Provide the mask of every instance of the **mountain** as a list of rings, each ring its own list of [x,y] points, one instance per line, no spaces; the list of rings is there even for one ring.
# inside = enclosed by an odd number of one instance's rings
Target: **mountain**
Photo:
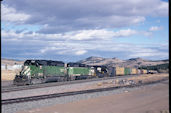
[[[150,60],[146,60],[138,57],[139,58],[133,58],[126,60],[121,60],[117,58],[107,58],[97,57],[91,56],[93,57],[89,57],[83,60],[78,61],[77,63],[82,63],[88,65],[99,65],[112,66],[116,66],[129,67],[133,67],[148,66],[162,64],[169,63],[169,60],[158,60],[154,61]]]
[[[147,66],[151,66],[160,64],[164,64],[169,63],[169,62],[168,58],[167,60],[147,60],[137,57],[139,58],[133,58],[125,60],[123,60],[116,58],[106,58],[91,56],[93,57],[89,57],[83,60],[81,60],[75,63],[82,63],[88,65],[98,65],[113,66],[113,67],[115,66],[130,67],[136,67]],[[11,59],[7,59],[1,58],[1,65],[14,65],[16,64],[21,65],[25,62],[23,61],[22,61]]]
[[[115,58],[109,58],[95,57],[91,56],[93,57],[89,57],[84,60],[81,60],[76,63],[81,63],[89,65],[102,65],[111,64],[115,64],[120,63],[125,61]]]

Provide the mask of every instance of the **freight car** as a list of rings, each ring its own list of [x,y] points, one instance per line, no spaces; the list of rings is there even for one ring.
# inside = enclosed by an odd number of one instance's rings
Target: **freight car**
[[[127,67],[125,67],[124,70],[124,75],[130,75],[131,73],[131,68]]]
[[[155,70],[147,70],[147,74],[157,74],[157,71]]]
[[[125,71],[125,68],[123,67],[108,67],[110,77],[111,76],[119,76],[128,75],[130,73],[126,72],[129,70],[126,69]]]
[[[135,68],[131,68],[131,75],[139,74],[137,72],[137,69]]]
[[[107,68],[109,72],[109,76],[118,76],[129,75],[133,75],[146,74],[147,72],[147,70],[143,69],[144,70],[140,69],[142,70],[136,68],[124,67],[109,67]]]

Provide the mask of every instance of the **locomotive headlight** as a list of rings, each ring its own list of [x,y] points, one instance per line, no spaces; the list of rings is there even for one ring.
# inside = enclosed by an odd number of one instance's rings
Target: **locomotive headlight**
[[[99,67],[96,69],[100,72],[101,72],[101,68]]]

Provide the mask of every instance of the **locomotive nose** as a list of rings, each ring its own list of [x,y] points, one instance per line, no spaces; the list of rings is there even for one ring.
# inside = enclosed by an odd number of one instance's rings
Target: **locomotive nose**
[[[13,81],[13,84],[16,85],[25,85],[29,84],[29,81],[28,76],[22,75],[16,75]]]

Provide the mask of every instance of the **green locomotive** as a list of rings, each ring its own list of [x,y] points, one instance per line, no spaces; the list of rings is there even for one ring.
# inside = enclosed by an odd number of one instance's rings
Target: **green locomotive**
[[[73,80],[86,79],[95,77],[95,72],[94,67],[88,66],[84,64],[74,63],[68,63],[67,66],[67,74],[69,78],[69,80]]]
[[[27,60],[24,62],[24,66],[23,66],[21,71],[19,75],[16,75],[16,76],[14,80],[14,84],[18,85],[22,84],[26,85],[27,84],[34,84],[46,82],[53,81],[63,81],[67,79],[67,75],[65,69],[66,71],[65,66],[65,64],[61,61],[52,61],[48,60],[50,61],[44,60]]]
[[[65,64],[64,62],[60,61],[42,60],[26,60],[19,75],[16,75],[14,81],[13,81],[15,85],[20,85],[35,84],[49,82],[69,81],[73,80],[86,79],[98,77],[101,77],[102,75],[107,76],[107,69],[103,67],[99,66],[88,66],[84,64],[75,63],[71,63]]]

